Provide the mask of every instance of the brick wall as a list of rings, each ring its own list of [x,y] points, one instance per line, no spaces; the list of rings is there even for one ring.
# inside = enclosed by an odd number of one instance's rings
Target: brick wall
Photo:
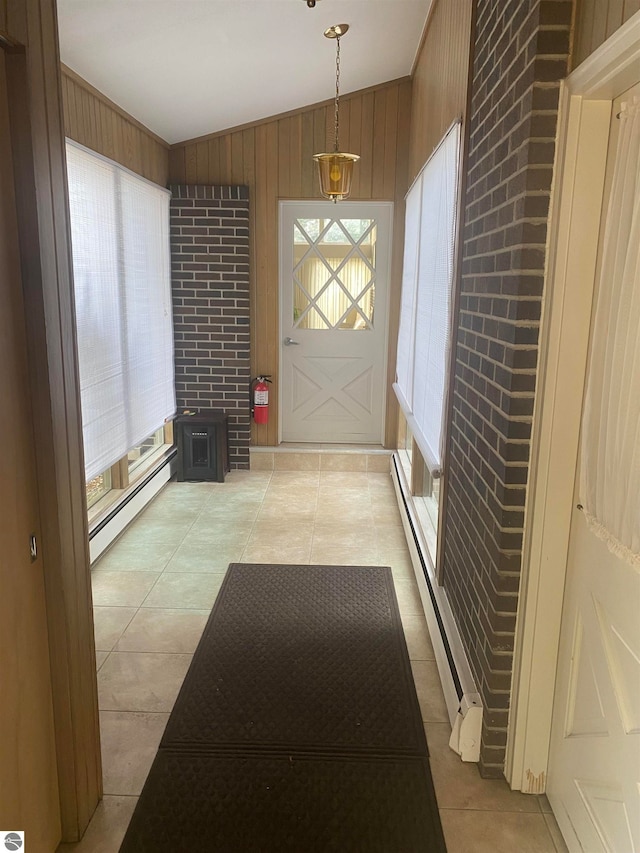
[[[249,298],[249,209],[248,186],[219,187],[171,185],[171,216],[172,283],[175,339],[175,379],[178,410],[212,408],[224,410],[229,416],[230,463],[232,468],[249,468],[250,423],[248,405],[248,384],[250,379]]]
[[[471,92],[470,135],[462,238],[463,246],[460,304],[457,335],[443,569],[444,583],[485,705],[480,768],[485,777],[503,773],[516,613],[520,576],[524,510],[536,376],[538,332],[543,284],[548,207],[553,165],[559,82],[566,74],[572,4],[561,0],[477,0]]]

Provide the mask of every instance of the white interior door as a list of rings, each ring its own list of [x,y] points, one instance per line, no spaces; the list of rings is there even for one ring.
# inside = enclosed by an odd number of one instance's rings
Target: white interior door
[[[607,545],[590,530],[583,514],[578,507],[579,495],[576,489],[571,530],[554,707],[547,792],[560,827],[571,851],[631,853],[640,850],[640,574],[637,568],[609,551]],[[610,152],[615,152],[616,118],[620,101],[614,103]],[[613,165],[608,163],[608,185]]]
[[[361,202],[280,202],[280,258],[281,350],[280,363],[281,437],[283,441],[341,443],[383,443],[392,203]]]

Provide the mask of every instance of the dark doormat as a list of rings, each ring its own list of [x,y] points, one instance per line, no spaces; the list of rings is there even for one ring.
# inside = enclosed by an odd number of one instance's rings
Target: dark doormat
[[[357,567],[231,564],[181,690],[122,845],[121,853],[208,851],[236,853],[439,853],[445,849],[428,762],[427,748],[390,570],[382,567]]]

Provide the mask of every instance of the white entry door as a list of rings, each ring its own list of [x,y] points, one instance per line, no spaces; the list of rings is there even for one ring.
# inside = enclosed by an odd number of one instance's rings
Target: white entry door
[[[637,568],[609,551],[608,546],[591,531],[579,506],[580,497],[576,488],[572,521],[554,706],[547,792],[557,820],[570,850],[592,853],[633,853],[640,850],[640,573]],[[611,150],[615,151],[617,101],[613,110]],[[613,164],[608,164],[608,185]]]
[[[392,204],[361,202],[280,202],[280,256],[281,352],[280,363],[281,437],[283,441],[342,443],[383,443]]]

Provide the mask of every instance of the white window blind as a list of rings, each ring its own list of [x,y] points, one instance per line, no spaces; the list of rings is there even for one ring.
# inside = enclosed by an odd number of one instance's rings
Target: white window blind
[[[405,247],[395,391],[410,428],[432,476],[437,477],[442,474],[444,406],[451,341],[451,313],[458,177],[460,123],[456,121],[429,159],[408,193],[406,201]]]
[[[67,156],[79,364],[86,480],[104,471],[175,414],[175,404],[169,234],[169,192],[68,140]]]

